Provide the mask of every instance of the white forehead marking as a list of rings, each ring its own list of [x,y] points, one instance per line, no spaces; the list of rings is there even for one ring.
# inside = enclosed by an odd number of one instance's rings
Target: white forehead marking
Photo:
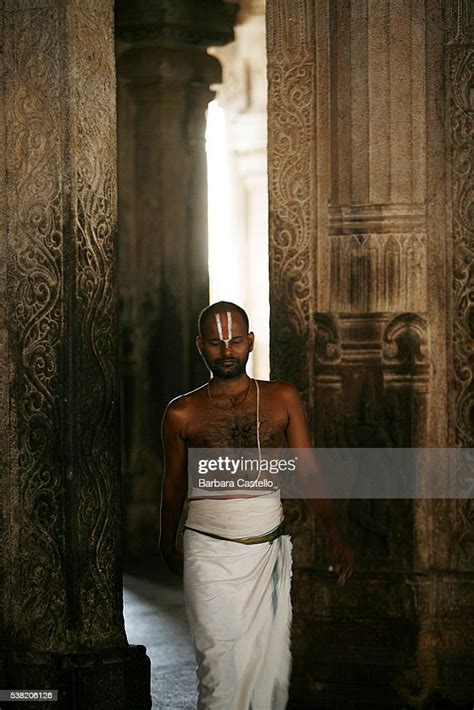
[[[217,313],[216,312],[215,317],[218,333],[220,340],[223,340],[223,333],[221,320],[220,315],[221,314]]]
[[[232,321],[231,312],[227,311],[227,327],[228,333],[227,333],[229,337],[226,340],[223,336],[223,331],[221,319],[219,313],[216,313],[215,316],[219,339],[225,343],[226,348],[228,348],[230,340],[232,339]]]

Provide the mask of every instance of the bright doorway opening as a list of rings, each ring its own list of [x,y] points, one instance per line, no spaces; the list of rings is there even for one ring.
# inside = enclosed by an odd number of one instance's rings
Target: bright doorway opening
[[[216,100],[209,104],[207,119],[206,144],[208,167],[209,268],[210,292],[210,301],[229,300],[241,305],[248,312],[251,328],[255,334],[255,349],[249,360],[249,374],[260,379],[269,379],[269,300],[267,190],[266,169],[266,138],[257,133],[255,119],[252,115],[239,117],[238,125]]]

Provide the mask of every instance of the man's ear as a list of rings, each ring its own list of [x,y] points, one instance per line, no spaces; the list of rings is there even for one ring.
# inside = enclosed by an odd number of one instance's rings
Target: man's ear
[[[251,352],[253,351],[254,343],[254,339],[255,337],[253,332],[249,332],[248,334],[249,348],[249,352]]]
[[[196,339],[196,345],[200,355],[202,356],[203,355],[202,351],[203,345],[203,341],[202,336],[197,336]]]

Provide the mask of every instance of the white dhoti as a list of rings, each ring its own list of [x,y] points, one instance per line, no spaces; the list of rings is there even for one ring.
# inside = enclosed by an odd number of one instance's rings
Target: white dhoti
[[[291,539],[285,534],[270,542],[246,544],[213,538],[190,530],[184,530],[184,588],[187,612],[197,657],[199,686],[198,710],[283,710],[287,703],[291,664],[290,641],[291,610],[290,593],[291,567]],[[278,527],[283,517],[279,497],[271,496],[247,499],[223,499],[191,501],[186,525],[209,533],[232,538],[262,535]]]

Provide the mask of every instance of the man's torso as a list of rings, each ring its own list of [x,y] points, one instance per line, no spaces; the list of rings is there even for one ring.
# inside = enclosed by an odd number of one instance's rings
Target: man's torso
[[[184,438],[188,447],[199,448],[250,448],[257,447],[257,390],[255,381],[251,380],[249,392],[243,401],[235,406],[229,405],[229,398],[210,396],[208,387],[204,386],[181,398],[185,407],[185,425]],[[282,382],[258,382],[259,394],[260,444],[262,448],[277,448],[285,445],[285,432],[288,421],[288,413],[279,396]]]

